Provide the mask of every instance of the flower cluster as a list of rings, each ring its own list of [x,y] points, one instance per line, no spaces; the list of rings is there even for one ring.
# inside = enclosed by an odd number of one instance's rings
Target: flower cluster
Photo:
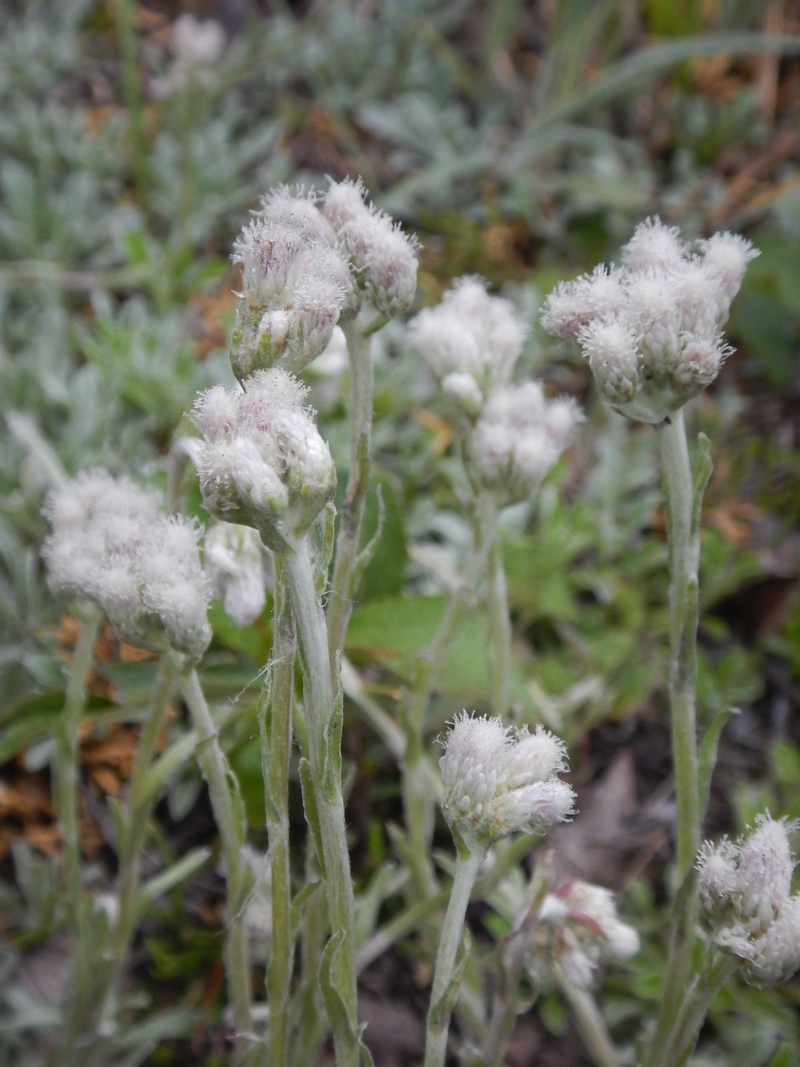
[[[200,561],[197,529],[189,520],[166,517],[160,510],[160,496],[151,490],[143,490],[124,478],[116,480],[103,470],[80,473],[72,482],[49,496],[43,511],[54,529],[43,548],[51,586],[59,593],[88,599],[100,607],[124,639],[135,645],[162,650],[167,644],[195,662],[201,658],[212,636],[207,619],[208,592]]]
[[[655,218],[641,223],[623,250],[623,267],[598,267],[593,273],[560,285],[549,295],[541,321],[550,333],[578,342],[589,363],[601,392],[616,410],[633,419],[658,424],[713,381],[730,349],[723,341],[721,331],[750,260],[758,254],[744,238],[725,232],[700,243],[699,253],[692,255],[677,231]]]
[[[206,510],[219,519],[255,527],[268,547],[283,552],[294,539],[304,534],[334,492],[336,473],[330,452],[304,403],[307,389],[286,371],[275,369],[255,372],[247,381],[247,391],[217,386],[199,395],[191,414],[204,439],[196,445],[195,458]]]
[[[251,625],[261,616],[265,603],[265,552],[258,533],[251,527],[216,521],[207,532],[204,544],[205,570],[214,593],[223,603],[226,612],[239,627]]]
[[[417,255],[417,241],[405,235],[389,216],[366,203],[366,191],[361,181],[344,180],[330,185],[323,202],[323,213],[337,234],[337,246],[345,253],[357,284],[375,309],[389,320],[410,309],[416,291]]]
[[[773,985],[786,980],[800,967],[800,894],[791,896],[791,881],[795,865],[788,834],[794,827],[783,820],[777,821],[766,815],[758,818],[755,830],[735,842],[725,839],[715,847],[706,841],[698,861],[701,907],[711,929],[714,943],[736,958],[745,977],[751,983],[762,986]]]
[[[443,741],[445,752],[440,762],[444,791],[443,812],[453,834],[469,847],[486,847],[496,840],[514,833],[549,826],[568,817],[572,812],[574,794],[571,788],[555,776],[567,769],[564,745],[558,738],[540,727],[532,734],[526,729],[516,731],[505,727],[500,718],[476,717],[465,712],[456,719]]]
[[[490,390],[508,385],[515,364],[522,350],[527,331],[510,301],[487,294],[485,281],[477,277],[465,277],[458,280],[436,307],[422,310],[413,321],[410,330],[412,342],[440,381],[444,391],[449,394],[470,417],[477,416]]]
[[[256,216],[243,230],[234,245],[234,261],[242,264],[242,291],[232,340],[231,363],[240,381],[256,370],[277,366],[297,372],[325,350],[339,317],[353,317],[358,311],[364,295],[387,319],[408,309],[415,293],[417,261],[414,243],[387,217],[365,203],[362,185],[347,181],[331,185],[322,201],[316,194],[284,187],[267,193]]]
[[[584,418],[577,404],[571,399],[564,398],[547,402],[540,383],[530,380],[519,385],[498,389],[490,394],[470,435],[468,448],[471,462],[483,485],[498,494],[503,505],[531,499],[564,450],[572,443],[577,427]]]
[[[538,913],[539,924],[532,941],[528,964],[532,973],[541,981],[552,962],[558,965],[569,983],[579,988],[587,989],[592,986],[596,969],[603,960],[626,960],[638,952],[640,943],[637,931],[618,917],[612,893],[608,889],[579,880],[571,880],[546,896]]]

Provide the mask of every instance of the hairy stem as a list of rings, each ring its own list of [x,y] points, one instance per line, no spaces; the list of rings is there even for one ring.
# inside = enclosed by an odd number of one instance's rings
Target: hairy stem
[[[661,423],[659,433],[667,503],[670,565],[670,642],[669,695],[678,816],[677,829],[677,860],[680,876],[684,877],[693,865],[700,842],[696,711],[699,539],[693,528],[694,488],[682,409],[668,422]]]
[[[94,646],[103,615],[92,605],[88,604],[82,608],[79,632],[65,694],[65,705],[56,727],[56,747],[51,769],[53,784],[53,797],[62,844],[68,914],[73,940],[71,982],[65,998],[66,1027],[61,1051],[67,1063],[72,1064],[72,1052],[76,1039],[86,1031],[94,1014],[94,980],[89,970],[91,962],[85,949],[88,940],[82,890],[79,818],[79,730],[87,694],[87,676],[91,668]]]
[[[458,991],[457,956],[463,933],[467,908],[475,881],[485,857],[485,851],[477,849],[470,852],[458,852],[453,884],[438,947],[428,1016],[424,1067],[444,1067],[450,1019]]]
[[[198,737],[196,756],[208,789],[217,828],[219,832],[228,888],[228,904],[227,927],[224,951],[229,994],[236,1033],[236,1063],[251,1064],[253,1051],[251,1003],[251,981],[245,907],[252,880],[251,872],[243,853],[245,840],[243,808],[237,785],[218,740],[218,735],[195,670],[191,669],[180,677],[181,690]]]
[[[79,761],[79,730],[81,717],[85,708],[87,692],[87,676],[91,667],[94,645],[98,634],[102,616],[94,606],[87,605],[83,611],[72,664],[66,688],[64,709],[57,723],[55,756],[52,766],[54,783],[53,792],[62,844],[70,914],[74,925],[77,921],[82,893],[78,799]]]
[[[521,919],[498,947],[498,988],[482,1050],[482,1064],[486,1067],[502,1067],[517,1017],[520,984],[531,939],[539,923],[539,916],[543,902],[552,885],[553,875],[553,865],[552,852],[547,848],[539,858],[526,895],[526,908]]]
[[[304,669],[304,707],[308,732],[309,768],[321,843],[328,911],[331,930],[330,985],[345,1011],[330,1012],[338,1067],[358,1067],[360,1056],[357,1034],[357,996],[356,989],[354,900],[350,869],[341,778],[341,702],[336,700],[331,669],[327,627],[317,592],[307,538],[303,537],[284,557],[284,566],[299,637]]]
[[[145,781],[152,762],[158,738],[165,724],[166,714],[176,678],[176,670],[169,656],[163,656],[159,665],[158,673],[147,716],[139,740],[133,764],[124,819],[124,829],[120,839],[118,857],[119,866],[117,888],[117,917],[114,928],[111,950],[111,968],[104,1000],[102,1018],[109,1018],[113,1013],[122,968],[136,925],[139,889],[140,859],[147,837],[150,819],[156,796],[145,790]]]
[[[587,1049],[597,1067],[620,1067],[620,1058],[608,1032],[607,1026],[591,992],[577,987],[568,981],[561,968],[557,967],[555,972],[558,985],[572,1009],[578,1030]]]
[[[343,648],[347,627],[352,610],[353,578],[357,562],[366,498],[369,483],[373,402],[373,368],[371,350],[371,336],[364,333],[360,320],[349,320],[341,324],[347,340],[350,363],[350,463],[347,486],[340,512],[340,523],[327,617],[330,654],[332,663]]]
[[[507,585],[500,541],[496,534],[492,537],[492,545],[488,563],[486,590],[489,630],[488,649],[491,705],[494,716],[504,716],[508,710],[510,702],[511,658],[511,622],[509,613]]]
[[[266,979],[269,1002],[268,1060],[270,1067],[286,1067],[288,1060],[288,1017],[293,964],[293,943],[291,917],[291,882],[289,826],[289,773],[292,739],[292,713],[296,643],[294,623],[279,558],[273,556],[275,567],[275,591],[272,660],[259,705],[259,724],[261,739],[271,877],[272,931],[271,951]]]
[[[663,991],[647,1061],[650,1067],[667,1062],[663,1058],[686,992],[693,982],[695,934],[698,911],[697,891],[694,864],[700,841],[700,810],[696,711],[699,544],[699,514],[704,486],[694,487],[682,409],[658,427],[664,476],[669,543],[669,564],[670,654],[668,683],[677,807],[677,865],[682,887],[674,902],[669,952]]]

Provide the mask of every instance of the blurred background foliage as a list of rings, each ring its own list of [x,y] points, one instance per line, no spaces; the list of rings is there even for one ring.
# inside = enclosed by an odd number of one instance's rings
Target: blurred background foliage
[[[166,486],[168,452],[196,390],[231,378],[226,351],[237,281],[228,256],[233,236],[270,185],[361,175],[375,200],[423,241],[417,304],[434,303],[453,277],[477,271],[513,300],[532,327],[523,368],[588,405],[586,430],[534,505],[507,513],[503,533],[515,633],[515,713],[519,722],[543,721],[566,738],[582,809],[600,813],[563,846],[566,871],[599,825],[608,839],[582,873],[626,892],[623,906],[647,935],[663,906],[671,814],[664,692],[666,549],[654,436],[600,406],[581,361],[538,331],[537,308],[554,283],[612,256],[642,217],[657,212],[691,238],[726,228],[744,231],[761,251],[734,306],[729,333],[737,349],[714,388],[693,407],[691,425],[712,437],[715,466],[703,523],[700,707],[705,723],[731,705],[709,811],[708,833],[736,832],[760,810],[800,816],[800,532],[800,373],[800,4],[791,0],[335,0],[323,2],[9,0],[0,7],[0,561],[0,975],[0,1060],[37,1064],[64,976],[55,827],[46,768],[77,626],[47,594],[40,558],[43,495],[55,477],[97,464]],[[395,761],[370,729],[377,708],[391,715],[402,684],[434,630],[468,543],[447,406],[395,322],[378,337],[374,474],[387,510],[381,546],[365,574],[347,645],[360,676],[347,687],[345,749],[352,782],[350,813],[356,883],[365,890],[393,849],[385,825],[400,815]],[[147,919],[135,959],[137,1019],[119,1063],[223,1063],[218,1021],[224,1005],[219,933],[223,884],[212,864]],[[155,665],[107,631],[98,644],[83,742],[83,842],[91,886],[100,893],[113,876],[113,827],[107,800],[123,790]],[[241,631],[214,605],[215,640],[202,671],[246,798],[254,844],[264,846],[263,795],[253,706],[270,641],[269,605],[260,624]],[[800,1064],[799,983],[762,993],[735,984],[718,999],[695,1063],[781,1067]],[[460,628],[436,696],[432,737],[456,709],[486,707],[485,625],[480,604]],[[215,835],[201,779],[185,758],[160,804],[153,865]],[[608,977],[602,1004],[616,1035],[631,1036],[660,993],[661,945],[652,937],[631,966]],[[326,356],[307,376],[343,480],[348,460],[342,363]],[[519,1029],[547,1064],[579,1064],[582,1053],[559,999],[551,995]],[[421,977],[409,944],[364,978],[365,993],[419,1015]],[[216,36],[182,51],[172,26],[183,13],[217,21]],[[171,740],[188,729],[176,705]],[[196,489],[188,487],[188,508],[203,517]],[[367,527],[377,524],[377,496],[372,495]]]

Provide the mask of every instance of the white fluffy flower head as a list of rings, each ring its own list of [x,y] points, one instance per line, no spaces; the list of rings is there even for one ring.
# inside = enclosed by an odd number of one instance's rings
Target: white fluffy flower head
[[[356,280],[374,308],[388,319],[404,313],[412,304],[417,285],[418,244],[415,238],[407,236],[391,218],[366,201],[366,191],[360,179],[356,182],[346,179],[339,183],[331,183],[324,197],[323,212],[336,233],[338,243],[348,258]]]
[[[543,327],[555,335],[578,342],[589,361],[599,389],[614,408],[632,419],[658,424],[712,382],[731,349],[724,343],[721,332],[749,261],[759,254],[740,235],[718,234],[700,244],[700,252],[694,255],[681,240],[679,232],[655,218],[642,222],[622,252],[624,267],[600,268],[571,282],[561,283],[548,297],[542,317]]]
[[[79,474],[71,483],[48,498],[44,511],[54,530],[43,546],[51,586],[59,592],[90,600],[102,610],[125,640],[142,647],[162,650],[168,645],[196,663],[201,658],[212,636],[207,619],[208,590],[200,562],[197,527],[186,519],[166,517],[160,512],[160,495],[136,486],[126,478],[116,480],[102,470]]]
[[[200,395],[193,408],[192,418],[204,437],[196,449],[196,462],[205,505],[211,514],[222,520],[256,528],[267,546],[281,552],[296,538],[304,534],[330,498],[335,486],[335,468],[327,445],[318,432],[309,409],[305,405],[306,388],[292,376],[278,369],[257,372],[248,379],[246,392],[218,386]]]
[[[364,294],[387,319],[408,309],[416,289],[416,245],[389,218],[364,202],[364,186],[347,181],[331,185],[324,198],[300,188],[280,187],[263,196],[260,209],[234,242],[233,262],[242,263],[242,289],[231,346],[231,361],[234,372],[241,381],[257,370],[279,367],[296,373],[323,352],[339,319],[357,315]]]
[[[471,275],[458,280],[436,307],[425,309],[411,323],[410,334],[412,342],[450,395],[454,397],[468,416],[477,415],[485,395],[493,389],[507,385],[524,343],[527,330],[510,301],[489,294],[483,279]]]
[[[222,600],[226,612],[238,626],[249,626],[261,616],[265,603],[265,557],[263,545],[257,531],[250,527],[223,522],[216,522],[209,529],[204,542],[205,570],[215,596]]]
[[[457,841],[461,840],[469,848],[485,848],[497,839],[517,832],[545,828],[565,819],[573,812],[574,792],[556,776],[566,770],[566,756],[563,742],[539,726],[533,734],[504,727],[500,718],[476,717],[465,712],[456,719],[443,741],[445,753],[440,762],[444,790],[443,813]]]
[[[771,985],[785,980],[800,968],[800,895],[791,896],[791,881],[795,864],[789,840],[795,825],[763,815],[758,818],[755,830],[735,842],[724,839],[717,847],[705,842],[698,859],[700,899],[703,912],[718,946],[736,957],[746,980],[758,985]]]
[[[472,465],[482,483],[497,494],[503,505],[531,499],[564,450],[571,444],[583,416],[575,402],[567,397],[547,402],[540,384],[534,381],[527,381],[519,385],[496,389],[490,394],[469,437],[469,454]]]
[[[263,198],[261,211],[242,231],[234,245],[234,261],[242,264],[243,293],[238,308],[232,343],[231,360],[234,371],[241,381],[256,370],[277,366],[298,371],[323,351],[341,314],[350,308],[355,292],[349,266],[335,248],[336,236],[317,206],[315,198],[301,190],[281,188]]]
[[[608,889],[579,880],[571,880],[546,896],[539,912],[540,925],[532,942],[528,961],[530,969],[535,972],[547,967],[553,962],[560,966],[569,982],[580,988],[591,988],[598,965],[603,961],[629,959],[638,952],[640,943],[637,931],[619,918],[612,893]]]

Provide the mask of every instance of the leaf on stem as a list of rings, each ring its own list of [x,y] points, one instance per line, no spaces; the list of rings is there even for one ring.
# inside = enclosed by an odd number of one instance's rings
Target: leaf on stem
[[[463,932],[451,980],[447,988],[435,1003],[431,1004],[428,1023],[430,1031],[438,1031],[446,1026],[456,1002],[462,981],[464,972],[471,948],[471,934],[465,925]]]
[[[344,943],[347,933],[343,930],[339,930],[331,937],[322,954],[320,965],[320,985],[328,1016],[333,1032],[339,1042],[350,1048],[357,1048],[363,1067],[374,1067],[374,1062],[371,1054],[361,1040],[365,1025],[359,1025],[356,1019],[352,1018],[336,983],[336,958]]]
[[[734,707],[727,707],[719,710],[703,735],[698,752],[698,785],[700,818],[703,818],[709,799],[711,780],[716,762],[720,737],[723,729],[729,717],[733,714],[739,714],[741,709]]]
[[[304,810],[307,823],[311,831],[319,864],[324,878],[325,872],[324,856],[322,848],[322,837],[313,779],[309,762],[306,758],[302,757],[299,763],[299,772]]]

